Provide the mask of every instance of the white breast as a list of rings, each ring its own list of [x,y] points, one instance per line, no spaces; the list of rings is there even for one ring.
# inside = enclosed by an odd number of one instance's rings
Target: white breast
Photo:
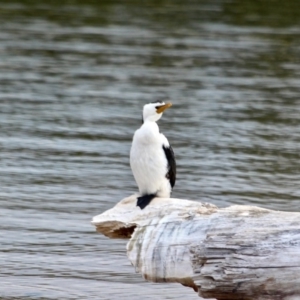
[[[171,187],[169,182],[166,176],[168,164],[162,145],[169,146],[168,142],[164,135],[160,134],[158,126],[155,122],[145,122],[140,129],[137,130],[134,135],[130,155],[130,165],[141,195],[152,194],[156,194],[160,197],[170,197]]]

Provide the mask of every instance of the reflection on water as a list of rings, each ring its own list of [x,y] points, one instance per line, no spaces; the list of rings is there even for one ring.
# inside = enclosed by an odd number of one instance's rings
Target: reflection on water
[[[109,208],[124,197],[137,191],[129,165],[129,152],[132,135],[140,124],[142,104],[163,97],[171,99],[174,105],[160,121],[160,127],[172,144],[177,157],[178,177],[173,196],[211,202],[220,206],[235,204],[253,204],[273,209],[299,211],[300,108],[299,104],[300,84],[300,14],[297,1],[273,1],[273,5],[262,5],[260,1],[169,1],[147,1],[142,5],[133,0],[125,3],[114,1],[55,1],[45,4],[35,0],[0,2],[0,143],[1,147],[0,192],[2,234],[0,241],[1,283],[0,296],[27,299],[153,299],[180,299],[187,294],[190,299],[199,299],[193,291],[176,284],[154,284],[146,282],[134,270],[126,258],[125,241],[109,240],[96,233],[89,222],[93,216]]]

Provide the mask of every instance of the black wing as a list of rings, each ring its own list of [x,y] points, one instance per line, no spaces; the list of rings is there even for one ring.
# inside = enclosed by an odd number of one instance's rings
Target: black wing
[[[163,145],[163,149],[165,153],[168,163],[168,170],[166,176],[167,179],[169,179],[172,189],[174,187],[176,179],[176,167],[175,156],[172,148],[170,145],[168,146],[167,147]]]

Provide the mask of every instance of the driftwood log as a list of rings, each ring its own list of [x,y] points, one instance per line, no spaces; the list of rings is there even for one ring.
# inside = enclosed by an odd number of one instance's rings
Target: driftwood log
[[[97,231],[111,238],[122,238],[129,239],[127,246],[127,255],[137,272],[141,273],[146,280],[154,282],[177,282],[193,288],[202,298],[229,299],[256,299],[261,300],[268,299],[272,300],[281,299],[300,299],[300,213],[274,211],[257,207],[236,205],[220,209],[213,205],[188,200],[156,198],[143,210],[136,206],[136,194],[124,199],[111,209],[93,218],[92,222],[96,227]]]

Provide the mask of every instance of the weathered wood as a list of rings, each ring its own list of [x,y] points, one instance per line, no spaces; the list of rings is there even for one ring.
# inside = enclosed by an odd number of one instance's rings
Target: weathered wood
[[[184,285],[192,287],[201,297],[221,299],[273,299],[300,299],[300,213],[274,211],[257,207],[245,206],[236,206],[220,209],[210,204],[178,199],[155,198],[148,207],[141,211],[136,205],[136,196],[134,195],[123,200],[113,208],[93,218],[92,222],[100,233],[112,238],[129,238],[127,249],[128,258],[145,279],[154,282],[178,282]]]

